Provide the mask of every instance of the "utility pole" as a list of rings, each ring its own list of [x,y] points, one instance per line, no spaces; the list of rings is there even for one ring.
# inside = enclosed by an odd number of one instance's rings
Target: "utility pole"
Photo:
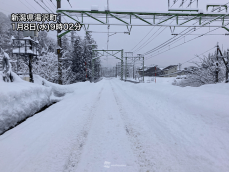
[[[126,55],[126,59],[125,70],[125,81],[126,83],[127,75],[127,57]]]
[[[74,38],[77,36],[75,36],[73,31],[71,31],[71,45],[73,49],[74,47]]]
[[[155,67],[155,84],[156,82],[156,65]]]
[[[226,75],[225,73],[226,84],[228,81],[228,74],[229,70],[228,65],[228,50],[227,52],[227,56],[223,56],[223,54],[221,50],[220,49],[219,45],[217,43],[217,62],[219,57],[222,58],[226,68]],[[218,62],[215,64],[217,65],[216,70],[216,82],[218,82],[218,72],[219,74]],[[225,59],[223,58],[227,58],[227,62]],[[220,57],[219,55],[220,52]]]
[[[117,77],[117,63],[115,69],[116,70],[115,75],[116,79]]]
[[[144,56],[142,57],[143,59],[143,84],[144,82]]]
[[[134,63],[133,65],[133,80],[134,78]]]
[[[229,70],[229,49],[227,49],[227,56],[226,69],[226,83],[228,83],[229,82],[228,78]]]
[[[217,55],[216,60],[217,58],[216,66],[215,75],[216,73],[215,81],[217,84],[218,80],[218,76],[219,72],[218,61],[219,47],[218,42],[217,45]]]
[[[123,48],[121,51],[121,80],[123,80]]]
[[[61,86],[62,84],[62,73],[61,60],[60,60],[62,57],[62,51],[61,53],[62,48],[61,48],[62,46],[61,41],[61,37],[58,37],[58,36],[61,31],[62,30],[57,30],[57,36],[58,50],[57,49],[58,57],[58,78],[59,76],[58,81]],[[57,14],[57,23],[61,23],[61,14]],[[61,8],[61,0],[56,0],[57,2],[57,9],[60,8]]]
[[[29,56],[29,70],[30,82],[34,83],[33,75],[32,70],[32,57],[34,56],[30,55]]]
[[[144,56],[142,54],[138,54],[139,61],[142,57],[143,61],[143,68],[142,66],[143,72],[143,84],[144,82]]]

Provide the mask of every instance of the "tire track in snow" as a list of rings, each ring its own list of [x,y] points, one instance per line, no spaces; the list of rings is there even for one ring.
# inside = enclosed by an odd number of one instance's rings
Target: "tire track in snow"
[[[96,99],[94,104],[92,106],[87,114],[88,114],[88,116],[85,123],[83,128],[79,133],[76,138],[76,143],[71,153],[63,171],[66,172],[71,172],[76,170],[77,168],[77,166],[80,161],[81,155],[84,148],[85,142],[86,144],[88,134],[90,130],[91,124],[93,120],[97,106],[99,103],[102,91],[103,91],[103,87],[102,87]]]
[[[124,122],[126,133],[128,137],[129,141],[130,139],[132,149],[134,152],[138,161],[139,162],[135,162],[139,165],[140,172],[150,172],[153,170],[155,163],[151,161],[148,157],[149,157],[148,153],[146,150],[150,147],[148,146],[143,144],[140,137],[139,137],[141,134],[133,125],[130,121],[116,93],[115,92],[113,87],[111,83],[112,90],[118,107],[122,118]]]

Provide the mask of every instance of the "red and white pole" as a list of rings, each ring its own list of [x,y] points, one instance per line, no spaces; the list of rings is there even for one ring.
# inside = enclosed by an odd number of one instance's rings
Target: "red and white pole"
[[[156,82],[156,65],[155,67],[155,84]]]

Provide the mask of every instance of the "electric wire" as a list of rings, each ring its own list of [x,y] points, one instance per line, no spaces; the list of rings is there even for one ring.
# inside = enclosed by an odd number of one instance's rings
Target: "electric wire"
[[[148,45],[148,43],[149,43],[154,40],[155,37],[153,37],[163,27],[162,26],[156,32],[155,31],[153,35],[151,35],[151,37],[148,38],[140,47],[137,48],[136,50],[133,51],[133,52],[136,52],[142,49],[142,48],[144,48],[145,46]],[[166,27],[156,37],[166,29]],[[150,40],[152,38],[152,40]],[[153,38],[152,37],[153,37]],[[150,41],[149,41],[150,40]]]
[[[46,7],[47,8],[52,12],[50,13],[54,13],[45,3],[43,0],[40,0]]]
[[[154,26],[145,36],[140,42],[136,44],[136,45],[134,48],[133,47],[131,51],[139,44],[145,39],[145,37],[149,35],[151,31],[156,27]]]
[[[175,41],[173,44],[178,41],[182,39],[183,38],[185,38],[185,36],[180,36],[179,40]],[[195,29],[197,30],[201,29],[203,27],[199,27],[201,28]],[[156,51],[152,51],[150,50],[152,54],[154,52]],[[205,25],[207,23],[209,23],[207,22],[204,24],[202,25]],[[202,36],[206,34],[204,34],[199,35]],[[150,54],[150,53],[147,53],[147,55]],[[162,46],[161,50],[163,48]],[[194,31],[192,32],[195,32],[195,30]],[[165,46],[164,48],[166,48]],[[172,42],[173,42],[173,41],[172,40]],[[149,51],[148,50],[148,52],[149,52]],[[146,56],[146,53],[145,54]]]
[[[52,10],[56,11],[56,7],[53,7],[51,4],[50,6],[51,2],[48,0],[46,0],[46,2]]]
[[[69,0],[67,0],[69,4],[71,7],[72,9],[72,5],[71,5]]]
[[[142,47],[141,48],[141,49],[145,47],[147,45],[154,40],[154,38],[156,38],[158,35],[159,37],[159,35],[161,32],[159,34],[152,39],[152,40]],[[163,44],[170,40],[171,39],[176,38],[174,37],[172,38],[171,38],[165,42]],[[181,32],[183,32],[189,28],[185,29],[184,31]],[[167,28],[165,27],[163,31]],[[162,44],[161,43],[161,45],[162,45]],[[151,51],[151,50],[150,49],[150,51]]]
[[[50,13],[42,6],[41,5],[41,4],[35,0],[34,0],[36,3],[48,13]]]
[[[199,36],[198,36],[192,39],[178,45],[173,47],[168,50],[162,52],[154,55],[152,55],[146,58],[145,60],[148,60],[154,57],[164,53],[178,47],[182,45],[192,41],[203,36],[203,35]],[[213,30],[209,31],[206,33],[204,34],[207,34],[216,30],[220,29],[222,27],[219,27]],[[229,25],[229,24],[228,22],[225,26]],[[209,51],[213,49],[212,47],[210,50],[207,51]],[[136,64],[140,63],[141,62],[137,62]]]
[[[162,26],[143,44],[141,45],[141,47],[138,48],[137,50],[135,50],[134,52],[141,50],[143,48],[149,44],[151,42],[157,37],[166,29],[166,27],[158,34],[155,37],[153,37],[160,30],[160,28],[162,28]],[[174,21],[174,20],[171,21],[170,24]],[[150,38],[152,38],[152,39],[149,41]],[[152,38],[153,37],[153,38]],[[148,41],[148,42],[147,42]]]
[[[189,60],[182,63],[180,64],[182,65],[190,61],[191,60],[192,60],[198,57],[199,56],[200,56],[210,51],[215,48],[217,47],[215,45],[214,47],[200,54],[193,58],[189,59]]]
[[[173,42],[179,39],[179,40],[183,38],[183,36],[177,36],[179,37],[175,36],[171,38],[158,46],[150,50],[143,54],[146,55],[158,50],[159,49],[160,49],[165,46],[172,43]],[[185,29],[185,30],[180,33],[182,33],[187,30],[190,28]],[[185,32],[187,33],[191,31],[190,29],[189,31]]]
[[[55,8],[56,10],[57,6],[51,1],[53,0],[50,0]]]
[[[205,35],[207,33],[200,35],[201,36]],[[200,29],[200,28],[199,27],[199,29]],[[214,31],[214,30],[213,29],[213,31]],[[182,36],[182,38],[183,38],[183,37]],[[177,41],[176,40],[176,42],[177,42]],[[188,40],[188,42],[189,42],[189,41]],[[163,47],[162,46],[162,48],[163,48]],[[167,49],[167,51],[168,51],[168,50]]]
[[[173,47],[168,50],[162,52],[154,55],[152,55],[145,60],[147,60],[151,58],[159,55],[166,52],[178,47],[184,44],[192,41],[198,38],[202,37],[203,36],[200,36],[196,37],[192,39],[178,45]],[[216,28],[216,29],[210,31],[206,33],[206,34],[214,31],[220,28]]]
[[[34,12],[33,10],[26,5],[20,0],[19,1],[30,10]]]
[[[217,11],[215,10],[220,9],[220,7],[216,7],[218,8],[212,10],[212,12]],[[223,5],[225,5],[229,4],[229,2],[225,4]],[[221,9],[220,12],[224,10],[225,9]]]
[[[185,36],[180,36],[180,37],[170,42],[170,45],[169,46],[170,46],[171,44],[174,44],[175,42],[177,42],[182,39],[185,38]],[[147,55],[152,53],[155,52],[155,51],[150,50],[148,52],[144,53],[145,55],[147,54]],[[201,29],[202,27],[201,27],[193,31],[194,33],[197,30]],[[159,50],[167,47],[166,46],[161,47]],[[189,28],[185,29],[184,31],[180,32],[181,33],[183,32]],[[197,22],[192,25],[196,24]],[[202,25],[205,25],[206,23]],[[174,42],[174,43],[171,42]],[[205,22],[206,20],[204,22]],[[175,38],[173,37],[173,38]],[[178,40],[176,41],[176,40]],[[161,44],[161,45],[163,45]],[[158,49],[157,50],[158,51]],[[167,41],[166,41],[167,42]],[[175,41],[175,42],[174,41]],[[164,44],[164,43],[163,44]],[[167,44],[166,44],[167,45]],[[150,53],[149,53],[150,52]]]
[[[7,10],[3,9],[0,8],[1,10],[11,13],[13,13]]]
[[[196,0],[192,1],[190,1],[189,5],[185,8],[188,8],[190,6],[192,6],[190,5],[196,1]]]
[[[182,6],[183,8],[183,5],[187,0],[183,1],[182,1],[181,5],[178,7],[181,7]]]
[[[184,38],[186,37],[182,37],[182,38],[180,37],[179,41],[180,39]],[[151,50],[147,52],[153,51]],[[200,29],[199,27],[197,30]],[[202,34],[201,36],[203,36]],[[147,54],[146,52],[145,54]],[[194,1],[193,0],[193,2],[194,2]],[[228,4],[228,3],[227,2],[227,4]],[[226,4],[225,3],[225,5],[226,5]],[[222,11],[222,10],[221,9],[221,11]],[[206,21],[206,20],[205,19],[205,21]],[[182,32],[181,31],[181,33],[182,33]],[[167,41],[166,40],[166,42],[167,42]],[[176,42],[177,42],[177,41],[176,40]],[[163,42],[163,44],[164,44],[164,43]],[[161,45],[162,45],[162,44],[161,43]],[[170,45],[169,44],[169,46],[170,46]],[[162,46],[162,48],[163,48],[163,47]],[[154,47],[154,49],[155,49],[155,48]],[[157,48],[157,50],[158,50],[158,49]],[[149,53],[148,52],[148,54],[149,54]]]
[[[173,4],[170,8],[174,7],[173,6],[178,0],[174,0],[174,3]]]
[[[28,4],[36,11],[36,9],[26,0],[25,0],[27,3]]]

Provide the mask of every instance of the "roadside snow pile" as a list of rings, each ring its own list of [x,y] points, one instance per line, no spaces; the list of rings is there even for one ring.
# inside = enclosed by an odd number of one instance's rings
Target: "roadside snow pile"
[[[3,73],[1,71],[0,74],[0,134],[11,127],[15,126],[17,123],[23,120],[32,115],[46,105],[50,103],[51,90],[53,90],[51,88],[42,86],[40,85],[31,83],[24,81],[18,76],[14,73],[12,73],[14,78],[14,82],[10,82],[8,83],[3,81],[2,78]]]
[[[50,87],[52,89],[53,95],[57,97],[61,97],[65,95],[67,93],[73,93],[75,89],[76,85],[76,84],[65,85],[61,85],[50,82],[43,78],[38,75],[34,75],[34,83],[41,85],[43,85],[47,87]]]

